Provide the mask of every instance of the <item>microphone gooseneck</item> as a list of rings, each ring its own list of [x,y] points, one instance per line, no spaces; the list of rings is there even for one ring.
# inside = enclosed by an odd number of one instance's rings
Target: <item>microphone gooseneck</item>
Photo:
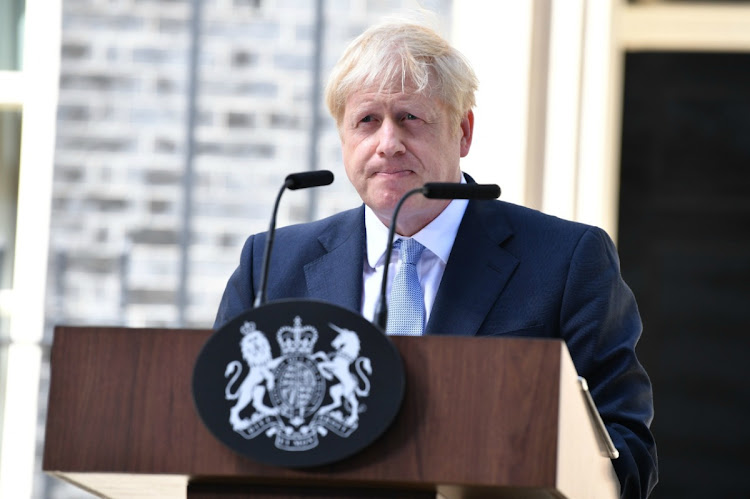
[[[418,193],[422,193],[423,189],[420,187],[409,191],[401,197],[394,210],[389,229],[385,257],[383,276],[381,283],[381,291],[380,296],[376,304],[374,314],[374,322],[385,333],[387,322],[387,313],[386,292],[388,271],[395,232],[396,223],[398,212],[405,201],[411,196]]]
[[[332,183],[334,179],[333,173],[327,170],[322,170],[318,171],[313,171],[294,173],[287,176],[276,198],[267,235],[261,272],[261,279],[259,289],[254,302],[253,306],[258,307],[264,304],[266,300],[266,293],[270,256],[275,236],[276,222],[277,214],[282,194],[286,189],[295,190],[313,187],[328,185]]]
[[[385,332],[386,328],[388,311],[386,298],[387,280],[390,259],[395,233],[397,216],[404,202],[411,196],[415,194],[421,194],[430,199],[458,199],[487,200],[499,198],[501,191],[497,184],[455,183],[426,183],[422,187],[411,190],[404,194],[395,207],[389,229],[380,296],[376,303],[374,314],[374,323]]]

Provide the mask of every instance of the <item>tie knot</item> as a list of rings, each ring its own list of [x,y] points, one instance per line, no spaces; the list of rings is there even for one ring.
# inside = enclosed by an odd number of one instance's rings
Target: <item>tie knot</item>
[[[404,263],[416,265],[420,257],[422,252],[426,248],[414,239],[400,239],[396,242],[399,243],[400,258]]]

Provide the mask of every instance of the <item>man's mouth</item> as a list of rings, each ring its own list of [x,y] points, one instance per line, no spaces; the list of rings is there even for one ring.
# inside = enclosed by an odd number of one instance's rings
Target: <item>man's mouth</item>
[[[373,173],[373,176],[396,177],[407,176],[414,173],[412,170],[406,169],[393,169],[391,170],[380,170]]]

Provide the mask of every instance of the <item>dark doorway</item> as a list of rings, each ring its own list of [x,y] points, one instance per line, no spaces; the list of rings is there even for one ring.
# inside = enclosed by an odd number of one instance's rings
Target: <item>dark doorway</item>
[[[626,57],[621,169],[621,191],[618,241],[624,277],[636,294],[645,326],[638,352],[654,383],[656,415],[653,426],[659,454],[660,480],[652,498],[750,498],[750,256],[750,53],[630,53]]]

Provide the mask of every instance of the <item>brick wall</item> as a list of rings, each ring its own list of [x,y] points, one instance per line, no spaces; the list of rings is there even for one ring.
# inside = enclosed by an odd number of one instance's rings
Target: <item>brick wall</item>
[[[191,6],[188,0],[64,0],[61,69],[51,235],[48,322],[173,326],[176,322],[184,171],[186,152]],[[318,142],[318,168],[332,169],[338,181],[317,191],[317,218],[360,204],[342,169],[337,132],[318,95],[312,96],[316,2],[312,0],[207,0],[203,1],[196,125],[187,320],[188,326],[209,327],[228,276],[236,266],[241,245],[249,234],[265,230],[277,190],[288,173],[307,170],[314,101],[320,110],[321,124]],[[378,18],[416,5],[416,1],[330,0],[325,2],[321,75],[325,77],[349,40]],[[286,192],[280,208],[279,226],[309,219],[309,191]],[[442,15],[449,10],[450,1],[420,2]]]

